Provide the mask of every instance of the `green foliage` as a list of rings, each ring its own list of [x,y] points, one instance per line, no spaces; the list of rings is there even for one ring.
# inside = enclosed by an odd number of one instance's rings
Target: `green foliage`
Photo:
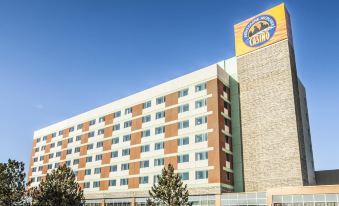
[[[53,170],[50,174],[47,174],[46,179],[42,181],[38,187],[32,188],[30,192],[32,199],[32,205],[35,206],[80,206],[84,205],[84,196],[80,186],[75,180],[75,176],[72,170],[65,165],[59,167]]]
[[[188,201],[188,197],[189,195],[186,183],[185,185],[184,185],[179,175],[174,173],[174,168],[170,163],[167,168],[163,168],[162,173],[159,178],[158,184],[154,184],[149,193],[150,197],[147,201],[147,205],[150,206],[162,205],[167,206],[187,206],[192,205]]]
[[[13,206],[20,205],[24,205],[25,198],[25,180],[24,163],[9,159],[7,163],[0,163],[0,205],[9,205]]]

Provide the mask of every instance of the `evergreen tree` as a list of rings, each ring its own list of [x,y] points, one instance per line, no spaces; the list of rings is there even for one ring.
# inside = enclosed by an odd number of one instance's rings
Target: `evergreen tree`
[[[38,187],[32,188],[30,193],[32,198],[32,205],[35,206],[80,206],[84,205],[84,197],[82,189],[79,185],[75,180],[75,176],[72,170],[64,164],[55,169],[49,174],[47,174],[46,179],[41,182]]]
[[[167,168],[163,168],[162,173],[159,178],[158,183],[153,185],[153,186],[149,192],[150,197],[147,201],[147,206],[154,206],[158,205],[171,206],[187,206],[192,205],[188,201],[188,197],[189,195],[186,183],[185,185],[184,185],[179,175],[174,173],[174,168],[170,163]]]
[[[18,205],[24,205],[25,199],[25,180],[24,163],[9,159],[7,163],[0,163],[0,205],[9,205],[13,206]]]

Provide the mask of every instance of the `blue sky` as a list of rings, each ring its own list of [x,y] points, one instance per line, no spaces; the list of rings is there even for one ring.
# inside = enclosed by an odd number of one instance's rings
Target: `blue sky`
[[[37,1],[1,0],[0,5],[0,145],[0,162],[6,161],[9,157],[29,163],[33,131],[77,114],[107,103],[230,57],[234,56],[233,25],[281,2],[273,0],[239,0],[235,1],[191,0],[166,1],[162,0],[123,0],[119,1],[103,0],[96,1],[80,0]],[[333,0],[313,1],[303,1],[285,0],[291,14],[298,73],[307,90],[315,164],[316,169],[326,169],[339,168],[339,136],[337,131],[339,120],[339,51],[339,42],[337,38],[339,31],[338,2]]]

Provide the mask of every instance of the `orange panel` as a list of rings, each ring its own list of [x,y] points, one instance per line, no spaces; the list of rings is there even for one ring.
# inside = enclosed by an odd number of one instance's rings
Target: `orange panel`
[[[132,117],[134,117],[142,115],[143,105],[144,104],[140,104],[136,105],[132,107]]]

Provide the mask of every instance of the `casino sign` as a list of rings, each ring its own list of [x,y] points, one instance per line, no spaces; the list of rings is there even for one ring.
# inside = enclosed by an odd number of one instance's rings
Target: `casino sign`
[[[246,26],[243,32],[243,41],[247,46],[252,47],[256,47],[260,46],[264,44],[270,40],[274,34],[276,29],[276,22],[274,18],[272,16],[268,15],[261,15],[251,20]]]

